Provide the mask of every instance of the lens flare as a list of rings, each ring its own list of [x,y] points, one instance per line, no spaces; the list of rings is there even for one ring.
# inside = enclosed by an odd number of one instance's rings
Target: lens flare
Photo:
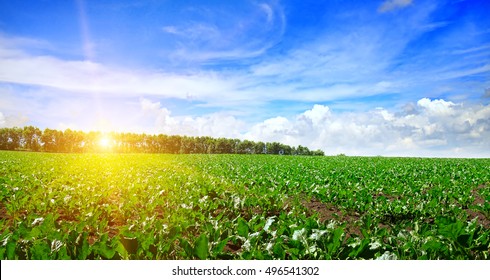
[[[113,143],[112,139],[106,136],[104,136],[100,138],[98,143],[100,147],[104,149],[108,149],[112,147],[112,143]]]

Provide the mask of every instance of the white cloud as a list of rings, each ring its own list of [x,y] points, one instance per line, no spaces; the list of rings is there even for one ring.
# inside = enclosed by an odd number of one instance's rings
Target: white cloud
[[[144,98],[140,99],[141,110],[148,115],[153,123],[153,127],[151,129],[153,133],[159,133],[184,135],[193,136],[207,136],[218,137],[239,138],[241,135],[241,131],[244,127],[244,122],[236,119],[235,117],[230,114],[224,113],[215,113],[197,117],[187,116],[173,116],[170,110],[162,106],[160,102],[152,102],[151,100]]]
[[[18,55],[14,57],[10,56],[0,56],[0,82],[13,83],[49,87],[65,91],[132,96],[144,94],[148,94],[185,99],[190,93],[198,100],[205,100],[222,93],[232,91],[236,86],[233,81],[227,80],[211,72],[189,74],[191,75],[154,72],[138,71],[114,68],[90,61],[67,61],[47,56],[34,57],[25,55]]]
[[[0,55],[0,82],[29,85],[50,88],[65,96],[81,93],[100,94],[106,96],[132,97],[140,95],[167,98],[190,99],[202,102],[201,106],[230,106],[238,108],[276,100],[279,96],[285,100],[321,102],[339,98],[356,97],[396,91],[396,84],[384,80],[372,83],[363,76],[366,71],[356,66],[338,69],[337,64],[352,62],[346,54],[342,55],[347,61],[335,61],[324,69],[308,69],[306,63],[315,58],[306,59],[302,54],[288,62],[281,61],[276,64],[262,65],[251,74],[244,75],[240,72],[223,72],[203,71],[186,74],[181,74],[117,68],[90,61],[72,60],[64,60],[48,56],[32,56],[19,52]],[[269,77],[264,71],[270,71],[270,67],[276,68],[271,72],[275,75],[280,75],[278,79]],[[304,77],[297,83],[286,82],[294,76]],[[313,83],[312,87],[303,88],[302,85]],[[341,75],[349,78],[342,83]],[[271,84],[270,80],[276,80],[278,84]],[[0,45],[0,49],[11,49]],[[337,78],[341,82],[332,82]],[[303,61],[296,66],[297,61]],[[371,67],[369,71],[376,71]]]
[[[450,115],[454,112],[453,108],[456,104],[452,103],[454,102],[447,101],[440,99],[432,101],[428,98],[422,98],[424,99],[420,99],[417,103],[418,106],[426,110],[428,115],[432,115],[432,114],[441,116],[445,116]]]
[[[168,35],[168,40],[176,46],[167,51],[166,55],[176,61],[206,64],[229,60],[237,60],[255,57],[263,54],[280,40],[285,30],[285,18],[282,10],[278,5],[263,3],[258,4],[248,3],[243,3],[242,12],[228,10],[222,7],[185,9],[182,13],[182,18],[196,18],[196,20],[186,20],[161,27],[162,31]]]
[[[305,112],[299,117],[303,119],[304,120],[306,120],[314,126],[318,126],[323,124],[331,115],[330,109],[326,106],[315,104],[312,109]]]
[[[180,32],[177,28],[176,26],[164,26],[163,28],[162,26],[162,31],[163,31],[170,34],[180,34]]]
[[[280,118],[271,118],[253,126],[244,137],[262,141],[277,141],[292,145],[304,145],[314,149],[322,149],[328,154],[344,153],[354,155],[387,155],[460,157],[465,156],[489,157],[490,153],[481,153],[482,149],[487,151],[490,146],[490,105],[468,106],[443,100],[431,100],[427,98],[419,99],[412,111],[391,112],[382,108],[378,108],[372,111],[364,112],[334,113],[327,106],[317,105],[292,119]]]
[[[0,112],[0,128],[5,127],[22,127],[28,123],[29,122],[29,118],[24,115],[20,114],[16,115],[6,115],[5,116],[3,112]]]
[[[5,127],[6,121],[5,117],[1,111],[0,113],[0,127]]]
[[[412,4],[412,0],[386,0],[379,6],[378,11],[378,12],[382,13],[387,12],[398,9],[404,8]]]
[[[287,117],[277,116],[261,121],[247,123],[234,112],[218,112],[197,116],[176,114],[152,97],[136,99],[132,97],[126,101],[111,105],[110,100],[102,101],[100,109],[94,108],[95,104],[83,99],[69,100],[58,100],[54,103],[48,103],[45,111],[36,110],[36,115],[29,115],[30,120],[39,115],[59,125],[61,129],[70,128],[87,130],[102,129],[143,133],[161,133],[173,135],[206,136],[246,139],[269,142],[279,142],[294,146],[300,145],[315,149],[322,149],[328,154],[404,156],[486,157],[490,157],[490,105],[471,105],[438,99],[434,100],[423,98],[398,110],[387,109],[379,107],[371,110],[363,111],[338,112],[324,105],[317,104],[299,114]],[[26,116],[5,111],[0,111],[0,127],[22,126],[31,124]]]
[[[263,3],[258,6],[263,10],[267,17],[267,23],[269,24],[273,22],[274,18],[274,12],[272,8],[267,4]]]
[[[143,112],[151,115],[156,117],[155,124],[157,128],[165,130],[170,127],[174,128],[177,123],[175,119],[171,116],[171,112],[166,108],[161,107],[160,102],[151,102],[150,100],[143,98],[140,99],[141,108]]]

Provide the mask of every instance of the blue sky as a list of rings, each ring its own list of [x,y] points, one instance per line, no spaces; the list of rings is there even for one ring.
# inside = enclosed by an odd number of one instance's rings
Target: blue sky
[[[449,1],[393,0],[367,1],[157,1],[153,0],[133,1],[12,1],[0,0],[0,127],[32,125],[45,128],[200,135],[280,142],[323,150],[328,154],[462,157],[490,157],[490,38],[489,1]]]

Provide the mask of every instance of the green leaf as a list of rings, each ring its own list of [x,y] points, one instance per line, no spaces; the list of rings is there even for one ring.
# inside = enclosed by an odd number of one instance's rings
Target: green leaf
[[[468,234],[463,234],[459,236],[458,236],[457,240],[459,244],[460,244],[465,247],[470,247],[472,240],[472,235]]]
[[[87,232],[83,232],[81,238],[81,245],[79,246],[77,246],[77,259],[82,260],[86,260],[90,253],[90,248],[88,240],[88,234]]]
[[[120,240],[120,242],[124,247],[128,254],[136,254],[138,249],[138,242],[137,238],[128,238],[124,236],[122,236]]]
[[[7,259],[14,260],[15,258],[16,243],[15,241],[11,241],[9,240],[6,246]]]
[[[237,229],[238,235],[243,237],[247,237],[249,232],[249,228],[247,223],[242,217],[238,218],[238,225]]]
[[[218,254],[221,253],[228,242],[230,238],[227,238],[221,241],[215,246],[214,246],[212,251],[213,251],[214,254]]]
[[[282,239],[281,242],[276,242],[274,246],[273,245],[273,250],[274,256],[280,259],[284,260],[286,255],[286,253],[282,245]]]
[[[36,240],[30,250],[32,258],[32,259],[39,260],[45,260],[50,259],[50,254],[51,250],[50,245],[45,242],[46,241]]]
[[[199,258],[203,260],[207,258],[208,254],[209,245],[208,244],[209,242],[207,237],[205,234],[201,234],[197,239],[195,242],[194,247],[194,254]]]
[[[342,244],[342,242],[343,228],[339,227],[334,230],[333,233],[331,241],[327,244],[327,247],[329,252],[328,253],[332,255],[339,249]]]
[[[129,255],[128,252],[125,247],[123,243],[119,241],[114,241],[116,244],[116,251],[122,259],[129,259]]]
[[[179,237],[179,242],[183,249],[186,254],[187,257],[192,257],[193,255],[193,249],[192,247],[186,239],[180,238]]]
[[[100,241],[97,241],[93,246],[93,250],[98,254],[105,259],[112,259],[116,253],[115,249],[111,248],[111,246],[108,246],[108,242],[109,243],[107,234],[105,234],[101,236]]]

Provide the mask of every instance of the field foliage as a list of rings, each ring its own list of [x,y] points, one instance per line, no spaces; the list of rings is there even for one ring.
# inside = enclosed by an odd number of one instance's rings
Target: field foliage
[[[61,154],[15,152],[0,152],[0,259],[490,259],[490,159],[434,159],[366,157],[311,157],[256,155],[176,155],[154,154]]]

